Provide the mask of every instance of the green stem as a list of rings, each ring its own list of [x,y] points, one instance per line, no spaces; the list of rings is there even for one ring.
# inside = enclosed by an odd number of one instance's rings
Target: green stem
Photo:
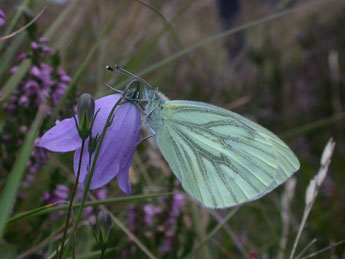
[[[82,202],[81,202],[75,223],[75,227],[77,228],[84,208],[88,192],[94,172],[96,164],[97,159],[107,130],[111,121],[116,108],[122,101],[132,83],[130,82],[124,91],[122,96],[114,105],[108,116],[107,120],[105,124],[96,149],[95,154],[89,176],[84,190]],[[66,249],[66,252],[64,258],[66,258],[70,248],[72,242],[68,242]]]
[[[85,203],[85,207],[92,206],[96,206],[112,204],[117,203],[126,203],[155,198],[161,198],[159,197],[170,196],[174,194],[170,192],[171,193],[155,193],[143,195],[135,195],[127,197],[119,197],[103,200],[94,201],[90,201]],[[49,214],[55,212],[68,209],[68,205],[53,207],[58,203],[53,203],[45,206],[28,211],[17,214],[7,221],[7,225],[8,224],[15,222],[22,219],[34,216]],[[78,203],[72,205],[72,208],[79,208],[80,204]]]
[[[59,258],[61,259],[63,255],[65,239],[66,239],[69,222],[72,211],[72,207],[74,198],[76,193],[79,181],[80,174],[82,161],[83,154],[85,143],[85,139],[83,139],[82,142],[80,155],[78,167],[77,176],[75,182],[74,187],[70,200],[66,222],[63,235],[60,251]]]
[[[104,255],[106,249],[102,249],[102,250],[101,254],[100,259],[103,259]]]

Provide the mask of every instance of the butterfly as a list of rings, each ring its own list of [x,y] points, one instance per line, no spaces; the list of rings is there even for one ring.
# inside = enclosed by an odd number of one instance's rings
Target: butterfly
[[[127,94],[127,99],[138,104],[144,104],[141,107],[146,125],[155,138],[159,149],[173,172],[181,183],[185,191],[207,208],[227,208],[258,199],[268,193],[287,180],[300,166],[298,159],[287,145],[273,133],[260,125],[236,113],[207,103],[181,100],[170,100],[161,93],[153,88],[144,80],[117,66],[116,69],[121,73],[134,78],[133,81],[145,83],[141,95],[137,89],[131,89]]]

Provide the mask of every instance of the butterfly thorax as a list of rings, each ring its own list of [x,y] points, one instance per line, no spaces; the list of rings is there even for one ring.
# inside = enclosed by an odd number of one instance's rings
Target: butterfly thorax
[[[150,89],[145,89],[144,92],[144,97],[146,100],[146,104],[144,109],[145,123],[146,125],[154,135],[157,132],[163,123],[163,119],[161,118],[160,113],[164,106],[164,103],[169,99],[166,97],[161,93],[156,90]]]

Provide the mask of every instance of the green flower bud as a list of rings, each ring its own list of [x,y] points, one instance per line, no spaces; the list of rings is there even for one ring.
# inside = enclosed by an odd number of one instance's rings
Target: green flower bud
[[[96,240],[101,250],[105,250],[108,245],[108,242],[112,227],[112,221],[110,216],[108,212],[106,211],[100,211],[97,216],[96,223],[94,227],[95,234],[96,238]]]
[[[77,107],[78,117],[79,121],[78,130],[79,134],[82,139],[86,139],[91,133],[92,128],[94,120],[95,102],[93,96],[87,93],[84,93],[79,97]]]

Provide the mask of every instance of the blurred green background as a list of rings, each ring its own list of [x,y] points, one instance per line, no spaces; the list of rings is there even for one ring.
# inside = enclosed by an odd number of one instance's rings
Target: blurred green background
[[[14,66],[17,55],[28,50],[35,37],[47,36],[58,67],[64,70],[73,79],[57,110],[44,118],[39,134],[43,134],[53,123],[57,114],[59,119],[71,116],[77,96],[86,91],[98,97],[111,93],[104,81],[121,90],[126,79],[105,70],[105,66],[117,64],[142,77],[171,99],[203,101],[232,110],[257,122],[281,136],[301,160],[301,168],[295,175],[297,182],[288,213],[289,222],[286,245],[282,245],[284,227],[282,201],[285,195],[283,186],[259,200],[242,205],[228,221],[217,230],[207,244],[203,245],[195,258],[288,258],[305,208],[305,194],[308,184],[319,168],[322,151],[330,137],[337,143],[328,174],[319,192],[299,242],[296,255],[307,247],[306,255],[345,239],[345,171],[343,147],[344,142],[345,62],[345,2],[340,0],[310,1],[247,0],[238,2],[209,0],[141,1],[76,0],[64,1],[1,1],[0,8],[6,13],[6,23],[1,29],[2,36],[27,24],[45,5],[45,10],[33,26],[0,44],[0,77],[2,90],[11,95],[21,84],[13,84],[12,89],[5,88],[11,78],[10,68]],[[170,197],[149,199],[107,205],[108,209],[158,258],[181,258],[192,252],[232,209],[220,210],[208,210],[186,197],[173,229],[173,241],[169,250],[162,249],[167,236],[158,229],[164,222],[172,202]],[[0,245],[10,259],[14,254],[34,258],[48,258],[54,251],[64,216],[41,215],[27,218],[7,226],[4,239]],[[139,147],[131,167],[132,195],[182,191],[153,141],[147,141]],[[35,181],[26,188],[20,187],[11,215],[43,206],[43,192],[52,192],[59,183],[71,187],[74,177],[72,170],[72,153],[62,155],[50,154],[50,158],[35,176]],[[148,258],[115,224],[106,258]],[[2,143],[0,192],[4,189],[5,183],[21,145],[10,148],[11,143]],[[78,234],[76,250],[78,255],[87,254],[98,250],[86,217]],[[146,226],[142,222],[148,203],[164,211],[155,217],[152,226]],[[345,258],[345,245],[340,245],[316,256],[318,258]],[[113,181],[106,186],[108,198],[124,196]],[[37,107],[27,107],[22,117],[31,119],[26,122],[29,127],[37,112]],[[3,138],[8,115],[3,109],[0,120]],[[137,216],[135,225],[128,218],[131,210]],[[5,153],[12,159],[9,165]],[[2,99],[2,105],[8,100]]]

